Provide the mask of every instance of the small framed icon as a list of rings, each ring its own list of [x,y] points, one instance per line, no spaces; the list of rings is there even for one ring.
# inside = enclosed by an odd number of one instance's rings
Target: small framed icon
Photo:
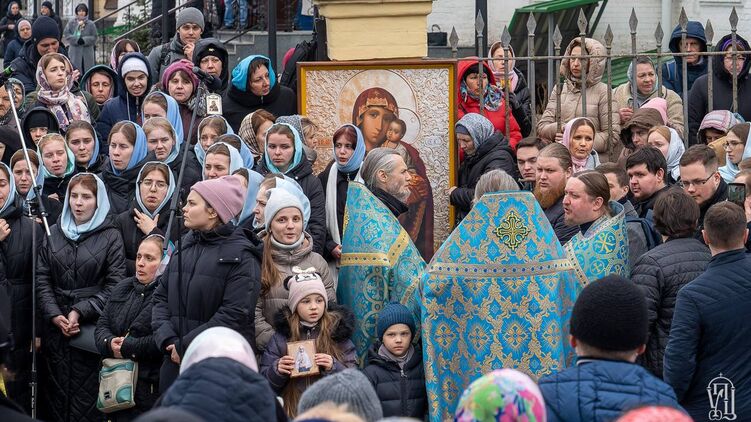
[[[315,359],[314,358],[316,353],[315,340],[308,340],[304,341],[292,342],[287,343],[288,355],[294,357],[294,368],[290,375],[292,378],[316,375],[320,373],[319,367],[315,363]]]
[[[210,94],[206,96],[206,104],[207,114],[212,115],[222,115],[222,99],[220,95],[214,94]]]

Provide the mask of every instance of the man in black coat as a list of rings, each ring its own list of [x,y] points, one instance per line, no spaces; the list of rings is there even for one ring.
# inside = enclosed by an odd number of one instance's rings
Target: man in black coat
[[[501,169],[514,178],[518,179],[518,172],[514,160],[512,151],[506,139],[499,133],[495,133],[493,124],[482,115],[474,113],[468,113],[457,122],[455,128],[456,135],[460,148],[464,151],[465,157],[459,168],[458,185],[449,189],[450,203],[457,208],[456,220],[458,224],[467,214],[471,210],[475,186],[482,175],[494,169]]]
[[[700,213],[695,234],[696,239],[702,240],[703,221],[707,212],[712,205],[727,200],[728,186],[718,172],[718,160],[714,149],[706,145],[692,145],[683,155],[680,160],[681,179],[678,184],[696,201],[700,208]]]
[[[42,56],[48,53],[58,52],[66,54],[60,41],[61,33],[57,24],[52,18],[45,16],[41,16],[36,19],[32,25],[32,37],[25,42],[19,56],[9,64],[13,70],[13,77],[22,82],[26,93],[30,93],[36,90],[37,86],[36,77],[36,71],[37,65]]]
[[[704,240],[710,249],[712,256],[706,271],[679,291],[664,360],[664,380],[674,388],[678,401],[695,420],[707,420],[709,415],[716,415],[729,409],[742,419],[751,413],[751,338],[751,305],[751,256],[746,254],[745,245],[748,234],[744,210],[737,205],[726,201],[712,206],[705,217]],[[736,419],[733,415],[721,413],[717,418]]]
[[[648,213],[652,210],[657,199],[662,193],[668,189],[665,178],[667,173],[667,163],[665,158],[660,151],[652,147],[645,147],[639,149],[627,157],[626,166],[631,192],[635,200],[634,207],[637,213],[640,218],[647,218]]]
[[[671,326],[678,292],[681,288],[704,272],[711,257],[709,249],[698,240],[693,237],[699,213],[699,207],[691,197],[679,189],[672,189],[660,197],[656,202],[654,210],[654,219],[655,227],[663,237],[664,243],[643,254],[636,261],[631,274],[631,279],[643,292],[647,301],[649,335],[646,350],[637,361],[657,377],[662,378],[664,352]]]

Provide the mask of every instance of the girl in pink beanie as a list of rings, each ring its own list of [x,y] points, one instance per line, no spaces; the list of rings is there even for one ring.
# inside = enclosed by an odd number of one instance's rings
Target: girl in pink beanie
[[[246,191],[238,178],[231,176],[224,176],[217,179],[207,180],[194,184],[187,199],[187,203],[183,210],[186,228],[200,230],[216,226],[219,221],[223,224],[227,224],[241,212],[245,199]],[[195,207],[201,202],[205,202],[208,207]],[[201,201],[196,196],[200,197]]]

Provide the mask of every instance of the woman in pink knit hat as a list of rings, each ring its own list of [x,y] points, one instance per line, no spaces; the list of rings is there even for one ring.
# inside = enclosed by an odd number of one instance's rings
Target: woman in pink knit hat
[[[192,117],[194,107],[198,106],[196,99],[196,95],[199,83],[198,79],[192,71],[193,63],[187,59],[183,59],[173,63],[166,68],[161,78],[162,91],[170,95],[178,102],[179,106],[180,115],[185,133],[185,139],[195,140],[198,132],[198,126],[203,116],[205,115],[204,110],[199,109],[197,113],[197,119],[193,127],[192,133],[187,133],[190,128],[190,124]]]
[[[245,337],[251,345],[255,345],[254,322],[254,312],[260,286],[259,257],[253,255],[250,242],[240,232],[236,232],[232,221],[242,210],[246,190],[236,176],[226,176],[220,178],[198,182],[193,186],[182,211],[185,227],[191,231],[181,239],[182,244],[172,257],[155,291],[152,321],[155,342],[164,355],[160,378],[160,391],[164,392],[176,378],[181,360],[187,348],[196,336],[209,327],[226,327],[237,331]]]

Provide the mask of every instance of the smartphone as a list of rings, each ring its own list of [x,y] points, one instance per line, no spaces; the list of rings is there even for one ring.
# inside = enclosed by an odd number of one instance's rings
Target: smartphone
[[[744,208],[745,197],[746,198],[745,183],[728,183],[728,201],[732,202]]]

